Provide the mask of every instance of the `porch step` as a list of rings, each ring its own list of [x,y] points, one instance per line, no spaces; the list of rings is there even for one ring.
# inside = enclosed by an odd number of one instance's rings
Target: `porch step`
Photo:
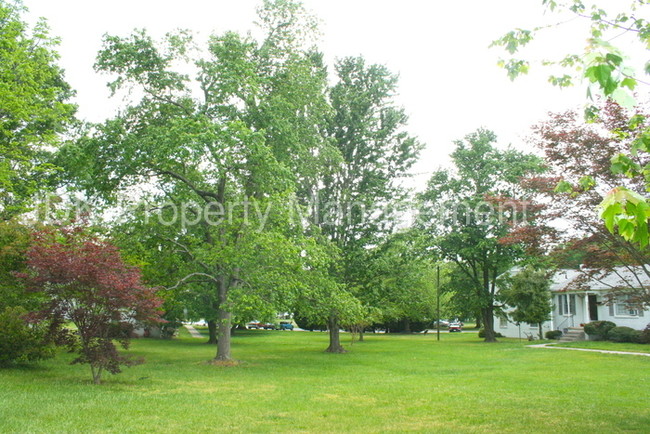
[[[586,340],[586,336],[582,327],[570,327],[562,336],[559,340],[560,343],[565,342],[569,342],[582,341]]]

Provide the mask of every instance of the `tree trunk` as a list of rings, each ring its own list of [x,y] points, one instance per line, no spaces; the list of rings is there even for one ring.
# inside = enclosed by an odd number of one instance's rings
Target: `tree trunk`
[[[231,326],[232,314],[219,307],[218,313],[217,328],[217,352],[215,360],[228,361],[232,359],[231,354]]]
[[[209,334],[209,339],[206,343],[213,345],[217,344],[217,322],[214,320],[209,320],[207,322]]]
[[[359,342],[363,342],[364,340],[364,329],[362,326],[359,330]]]
[[[334,317],[330,317],[328,320],[329,336],[329,347],[324,351],[332,353],[343,353],[348,352],[340,345],[340,339],[338,318]]]
[[[410,320],[408,319],[404,319],[404,333],[411,333],[410,322]]]
[[[482,318],[484,327],[485,337],[484,342],[497,342],[494,327],[493,309],[491,305],[490,307],[486,307],[482,309]]]
[[[102,369],[101,367],[97,367],[97,368],[91,364],[91,369],[93,380],[93,384],[97,385],[101,384],[101,379]]]
[[[543,333],[542,322],[541,322],[537,325],[539,325],[539,337],[541,341],[544,337],[543,338]]]
[[[227,306],[227,299],[228,285],[225,278],[221,277],[219,284],[219,304],[217,322],[217,352],[215,360],[224,361],[232,360],[231,353],[231,336],[232,314],[231,312],[225,310],[224,306]]]

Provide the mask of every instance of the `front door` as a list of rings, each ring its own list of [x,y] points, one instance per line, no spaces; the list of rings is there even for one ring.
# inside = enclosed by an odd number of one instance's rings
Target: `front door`
[[[590,321],[597,321],[598,319],[598,312],[597,295],[591,294],[589,294],[588,297],[589,313]]]

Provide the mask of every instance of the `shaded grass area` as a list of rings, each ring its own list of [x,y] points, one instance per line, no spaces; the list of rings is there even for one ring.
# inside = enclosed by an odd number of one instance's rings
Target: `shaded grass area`
[[[147,358],[147,364],[130,368],[117,376],[107,376],[102,386],[92,386],[88,367],[66,365],[73,355],[66,354],[33,368],[0,370],[0,432],[237,432],[401,432],[405,431],[468,432],[586,432],[647,431],[650,426],[650,358],[524,348],[527,342],[503,340],[496,344],[483,344],[475,334],[443,334],[439,343],[434,335],[368,335],[364,343],[349,344],[349,336],[344,334],[344,343],[350,352],[340,355],[323,353],[328,341],[325,333],[266,331],[240,331],[233,340],[233,354],[243,362],[238,367],[216,367],[206,363],[217,350],[183,331],[174,341],[136,340],[130,353]]]
[[[650,345],[646,344],[626,343],[622,343],[603,341],[579,341],[567,343],[558,344],[555,346],[562,347],[581,348],[590,349],[594,349],[612,351],[639,352],[637,353],[650,353]]]

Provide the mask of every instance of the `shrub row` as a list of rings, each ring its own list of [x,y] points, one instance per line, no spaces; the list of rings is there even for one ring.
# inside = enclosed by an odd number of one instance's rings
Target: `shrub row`
[[[585,325],[584,328],[585,333],[595,340],[606,340],[614,342],[624,342],[650,344],[650,323],[643,331],[632,329],[634,328],[623,326],[618,326],[614,323],[609,321],[595,321]]]

